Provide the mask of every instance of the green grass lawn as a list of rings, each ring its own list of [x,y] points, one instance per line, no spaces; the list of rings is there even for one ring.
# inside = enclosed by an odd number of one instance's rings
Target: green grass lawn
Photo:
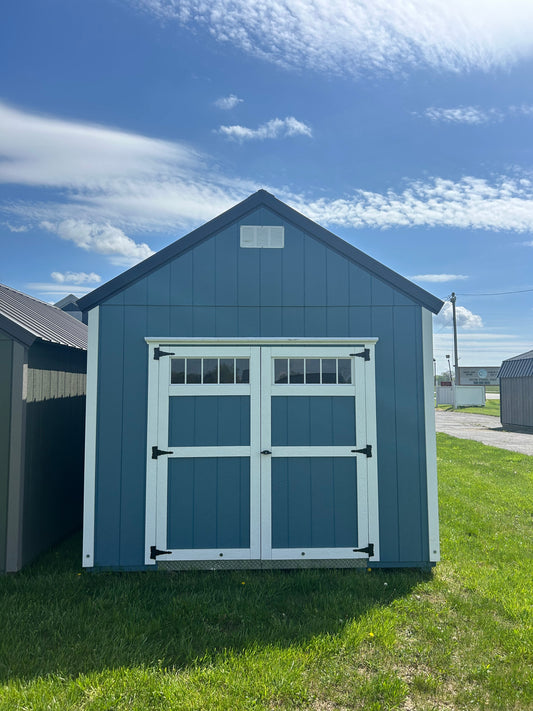
[[[533,620],[532,597],[533,563],[533,458],[439,434],[439,454],[442,562],[432,571],[310,571],[146,573],[89,573],[79,570],[80,540],[72,539],[21,574],[0,578],[0,709],[87,710],[176,709],[206,711],[213,709],[311,709],[315,711],[422,709],[532,710],[533,706]]]
[[[455,411],[477,414],[491,415],[492,416],[500,417],[500,400],[487,399],[485,406],[475,407],[460,407]],[[436,409],[447,411],[453,410],[452,405],[439,405]]]

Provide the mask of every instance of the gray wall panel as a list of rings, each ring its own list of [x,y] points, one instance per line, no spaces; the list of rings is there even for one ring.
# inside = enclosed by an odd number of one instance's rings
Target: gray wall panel
[[[504,427],[533,428],[533,377],[529,376],[524,377],[504,378],[500,378],[501,398],[501,421]]]
[[[26,409],[25,473],[24,492],[22,557],[23,565],[35,558],[38,554],[81,526],[83,478],[83,458],[85,411],[86,352],[62,346],[37,341],[28,350]]]

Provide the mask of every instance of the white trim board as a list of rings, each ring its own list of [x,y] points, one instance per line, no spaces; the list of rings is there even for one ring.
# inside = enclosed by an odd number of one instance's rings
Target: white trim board
[[[334,346],[341,345],[365,345],[377,343],[379,339],[375,337],[339,338],[308,338],[304,337],[286,338],[257,338],[243,337],[227,338],[169,337],[145,337],[145,341],[149,344],[160,345],[166,344],[169,345],[173,344],[185,346],[204,345],[218,346],[227,345],[279,345],[283,346],[298,345],[307,345],[311,346],[316,345]]]
[[[97,412],[98,364],[99,332],[99,305],[88,313],[87,383],[86,408],[85,457],[84,483],[82,563],[83,567],[94,567],[95,509],[96,480],[96,446]]]
[[[426,309],[422,307],[422,332],[423,354],[424,391],[426,457],[427,500],[428,512],[428,526],[429,560],[434,563],[440,560],[439,522],[438,505],[438,486],[435,417],[433,375],[432,313]]]

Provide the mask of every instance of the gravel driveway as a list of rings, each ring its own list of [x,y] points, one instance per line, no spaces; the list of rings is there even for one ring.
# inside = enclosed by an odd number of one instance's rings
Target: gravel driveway
[[[478,441],[484,444],[510,450],[529,455],[533,455],[533,434],[526,434],[511,432],[506,432],[502,430],[500,421],[497,417],[449,411],[435,410],[436,432],[442,432],[455,437]]]

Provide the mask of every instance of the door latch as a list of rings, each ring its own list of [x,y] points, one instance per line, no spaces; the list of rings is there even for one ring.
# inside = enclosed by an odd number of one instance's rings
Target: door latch
[[[266,449],[261,451],[261,454],[268,455],[273,453],[269,450]]]

